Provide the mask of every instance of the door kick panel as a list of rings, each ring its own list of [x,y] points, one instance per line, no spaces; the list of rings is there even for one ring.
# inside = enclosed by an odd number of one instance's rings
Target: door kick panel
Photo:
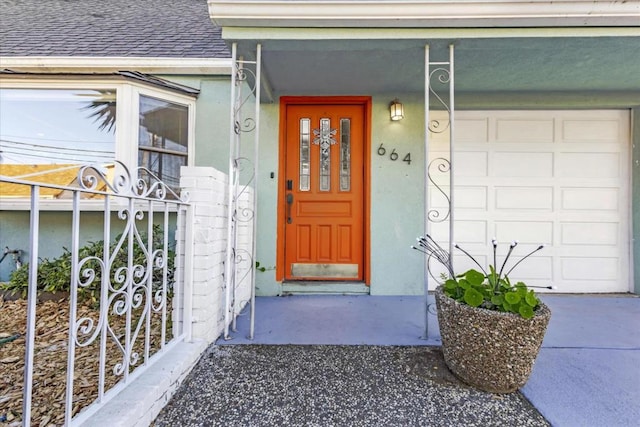
[[[321,277],[344,278],[358,278],[358,264],[338,264],[308,263],[291,263],[291,275],[295,277]]]

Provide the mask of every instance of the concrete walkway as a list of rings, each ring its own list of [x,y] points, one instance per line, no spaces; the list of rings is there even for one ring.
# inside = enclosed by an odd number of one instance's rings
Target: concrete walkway
[[[157,419],[157,425],[210,425],[350,425],[543,425],[548,421],[552,426],[637,426],[640,420],[640,298],[629,296],[542,296],[552,312],[552,318],[531,378],[521,392],[495,399],[492,395],[471,390],[452,378],[431,375],[442,360],[436,347],[440,344],[436,315],[429,315],[429,340],[422,339],[424,328],[423,299],[416,297],[355,296],[289,296],[256,299],[256,337],[247,341],[249,315],[240,316],[232,341],[218,340]],[[336,394],[325,395],[324,389],[334,390],[345,386],[349,392]],[[339,360],[357,360],[346,367]],[[390,365],[399,367],[406,372],[389,370]],[[326,412],[327,404],[335,405],[335,410]],[[237,394],[233,394],[239,380],[242,384]],[[386,395],[397,396],[392,399],[381,399]],[[247,406],[241,403],[249,400],[254,404]]]

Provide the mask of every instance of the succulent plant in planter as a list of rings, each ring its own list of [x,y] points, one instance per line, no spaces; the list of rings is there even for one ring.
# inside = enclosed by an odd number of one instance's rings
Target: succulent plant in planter
[[[551,313],[547,306],[539,300],[532,289],[522,282],[512,283],[508,274],[525,259],[544,247],[540,246],[522,258],[505,273],[505,267],[518,242],[513,242],[499,270],[496,261],[497,241],[493,240],[494,263],[487,271],[468,253],[457,245],[454,246],[471,258],[481,270],[472,269],[458,275],[454,274],[449,254],[428,235],[418,239],[419,246],[414,248],[437,260],[447,268],[449,275],[442,285],[438,286],[435,293],[439,325],[445,362],[451,371],[463,381],[477,388],[494,393],[509,393],[517,390],[525,384],[529,377],[544,337]]]

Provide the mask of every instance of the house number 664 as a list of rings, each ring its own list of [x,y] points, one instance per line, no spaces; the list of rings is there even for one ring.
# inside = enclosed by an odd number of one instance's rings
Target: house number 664
[[[389,154],[389,159],[393,161],[394,161],[398,160],[399,156],[399,155],[395,148],[393,148],[391,152]],[[385,156],[387,152],[386,148],[384,147],[382,143],[381,143],[377,150],[377,154],[381,156]],[[403,157],[402,161],[403,161],[410,165],[411,163],[411,157],[410,153],[408,153]]]

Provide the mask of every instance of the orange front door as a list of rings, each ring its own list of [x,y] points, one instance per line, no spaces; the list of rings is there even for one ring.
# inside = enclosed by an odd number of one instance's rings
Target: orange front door
[[[364,205],[364,169],[365,104],[287,104],[285,116],[285,171],[284,206],[282,218],[284,234],[284,280],[333,280],[364,281],[364,255],[365,251],[364,232],[365,216]]]

